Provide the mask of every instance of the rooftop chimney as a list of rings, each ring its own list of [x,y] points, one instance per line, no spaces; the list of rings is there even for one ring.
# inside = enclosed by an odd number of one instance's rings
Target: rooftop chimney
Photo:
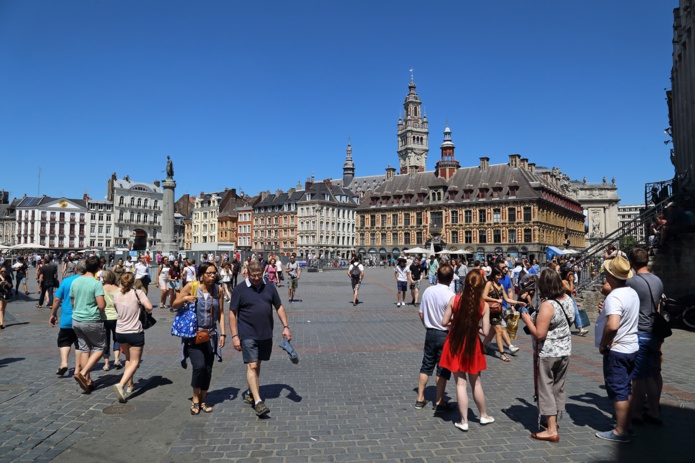
[[[542,177],[546,182],[551,183],[552,183],[551,178],[551,173],[548,171],[543,171],[541,174]]]
[[[393,178],[394,178],[396,170],[395,168],[388,165],[388,167],[386,169],[386,180],[390,180]]]
[[[483,171],[487,170],[487,169],[489,166],[489,157],[480,157],[480,169]]]
[[[232,188],[231,191],[232,197],[235,198],[237,197],[237,190],[234,188]]]
[[[524,169],[528,169],[528,158],[521,158],[520,161],[520,167]]]
[[[536,165],[535,163],[528,163],[528,170],[533,173],[535,173],[535,169]]]
[[[509,157],[509,166],[513,168],[517,168],[520,167],[520,163],[521,155],[519,154],[510,154]]]
[[[332,183],[330,179],[326,179],[322,182],[330,189],[332,189]]]

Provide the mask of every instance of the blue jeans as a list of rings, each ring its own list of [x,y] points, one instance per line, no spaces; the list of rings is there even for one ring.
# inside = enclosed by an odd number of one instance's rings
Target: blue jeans
[[[431,274],[433,275],[429,275],[429,282],[431,285],[435,285],[437,282],[437,278],[436,274]]]
[[[581,319],[579,315],[579,311],[578,306],[576,302],[573,298],[571,298],[574,308],[574,318],[577,329],[581,330],[582,328],[582,324]]]

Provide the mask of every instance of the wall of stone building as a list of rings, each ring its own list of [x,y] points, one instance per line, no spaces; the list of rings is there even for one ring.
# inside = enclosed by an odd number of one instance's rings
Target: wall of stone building
[[[695,167],[695,121],[693,117],[693,101],[695,97],[695,41],[690,31],[695,25],[695,13],[692,2],[688,0],[680,0],[679,5],[674,11],[673,63],[671,75],[670,114],[672,128],[674,152],[672,160],[678,175],[686,178],[691,186],[695,181],[694,171]]]

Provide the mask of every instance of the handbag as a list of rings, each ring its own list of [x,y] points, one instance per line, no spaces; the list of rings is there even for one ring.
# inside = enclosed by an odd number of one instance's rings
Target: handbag
[[[143,305],[140,300],[136,290],[134,289],[140,312],[139,319],[143,329],[146,330],[155,325],[157,321],[152,315],[151,312],[148,312]]]
[[[210,334],[208,329],[199,329],[196,333],[195,340],[195,344],[199,344],[203,343],[211,341],[210,340]]]
[[[489,307],[489,311],[490,315],[498,315],[502,313],[502,304],[498,302],[494,302],[492,303],[488,303]],[[496,292],[497,298],[501,297],[500,296],[498,288],[494,288]]]
[[[653,310],[652,316],[654,317],[653,328],[652,332],[658,340],[662,341],[666,338],[672,336],[672,330],[669,325],[669,323],[657,309],[656,303],[654,301],[653,294],[650,286],[647,280],[644,276],[638,274],[645,282],[647,285],[650,293],[650,297],[654,311]]]
[[[196,338],[198,329],[197,328],[196,302],[191,302],[181,307],[177,312],[172,323],[171,334],[178,337],[185,338]],[[198,281],[192,281],[191,295],[195,296],[197,293]]]

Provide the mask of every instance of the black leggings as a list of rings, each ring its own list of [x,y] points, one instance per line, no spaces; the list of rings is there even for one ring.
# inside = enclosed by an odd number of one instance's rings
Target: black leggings
[[[205,342],[200,344],[196,344],[191,341],[187,346],[188,357],[190,358],[192,366],[192,377],[191,384],[192,388],[206,391],[209,389],[214,361],[214,352],[210,342]]]
[[[105,346],[103,354],[104,357],[110,357],[111,351],[111,341],[113,338],[113,347],[114,353],[120,349],[120,345],[116,340],[116,330],[117,320],[105,320],[104,323],[106,335],[106,339]]]

